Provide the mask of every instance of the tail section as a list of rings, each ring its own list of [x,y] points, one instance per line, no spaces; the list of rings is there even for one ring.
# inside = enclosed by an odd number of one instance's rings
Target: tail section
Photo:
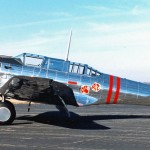
[[[100,103],[113,104],[133,104],[146,105],[150,105],[150,85],[138,82],[133,81],[118,77],[110,76],[105,76],[105,74],[103,86],[104,88],[102,92],[102,97],[100,101]],[[106,79],[106,78],[110,80],[109,81],[107,84]]]

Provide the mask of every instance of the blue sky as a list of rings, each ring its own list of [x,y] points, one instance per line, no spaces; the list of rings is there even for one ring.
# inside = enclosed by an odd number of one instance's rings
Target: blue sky
[[[56,57],[64,59],[66,56],[70,31],[72,29],[73,33],[71,47],[70,60],[78,62],[86,63],[101,71],[102,72],[116,75],[127,78],[146,82],[150,82],[150,7],[150,0],[0,0],[0,55],[16,55],[25,52],[35,53],[52,57]]]

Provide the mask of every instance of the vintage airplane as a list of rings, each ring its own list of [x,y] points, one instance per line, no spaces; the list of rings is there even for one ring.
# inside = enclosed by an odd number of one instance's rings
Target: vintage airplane
[[[64,111],[70,118],[70,114],[67,108],[67,105],[80,106],[92,105],[109,104],[133,104],[150,105],[150,85],[142,83],[129,80],[111,75],[104,74],[86,64],[77,63],[66,60],[56,59],[34,54],[26,53],[21,54],[15,57],[0,56],[0,93],[1,97],[0,108],[0,125],[6,125],[10,124],[15,120],[16,112],[14,106],[8,99],[11,98],[23,101],[35,102],[55,105],[60,111]]]

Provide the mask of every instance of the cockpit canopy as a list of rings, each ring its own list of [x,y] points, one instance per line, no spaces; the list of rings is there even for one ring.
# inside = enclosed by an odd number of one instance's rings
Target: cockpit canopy
[[[101,73],[95,69],[85,64],[78,63],[67,61],[65,61],[61,59],[51,58],[44,56],[33,54],[28,53],[24,53],[15,57],[15,59],[24,65],[29,66],[37,67],[45,69],[50,69],[60,71],[73,73],[78,74],[82,74],[92,76],[99,76]]]

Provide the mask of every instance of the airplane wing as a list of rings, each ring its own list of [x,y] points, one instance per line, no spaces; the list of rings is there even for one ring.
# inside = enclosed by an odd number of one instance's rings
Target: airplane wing
[[[8,98],[13,98],[18,100],[22,100],[29,101],[29,106],[31,102],[36,102],[48,104],[54,104],[59,111],[63,112],[69,119],[71,116],[66,105],[69,105],[78,106],[73,92],[71,88],[64,84],[59,82],[54,81],[51,79],[36,77],[18,76],[17,76],[10,78],[0,89],[0,95],[2,98],[2,102],[0,102],[0,125],[7,125],[11,124],[14,120],[16,115],[16,111],[15,108],[12,103],[6,100]],[[28,111],[30,110],[28,107]]]
[[[55,81],[50,79],[37,77],[18,76],[16,76],[11,78],[1,87],[0,92],[0,94],[6,97],[13,98],[19,100],[25,100],[35,102],[43,103],[48,104],[52,104],[60,106],[65,104],[68,105],[78,106],[73,92],[71,88],[62,83],[58,82]],[[63,99],[63,103],[62,101]]]

